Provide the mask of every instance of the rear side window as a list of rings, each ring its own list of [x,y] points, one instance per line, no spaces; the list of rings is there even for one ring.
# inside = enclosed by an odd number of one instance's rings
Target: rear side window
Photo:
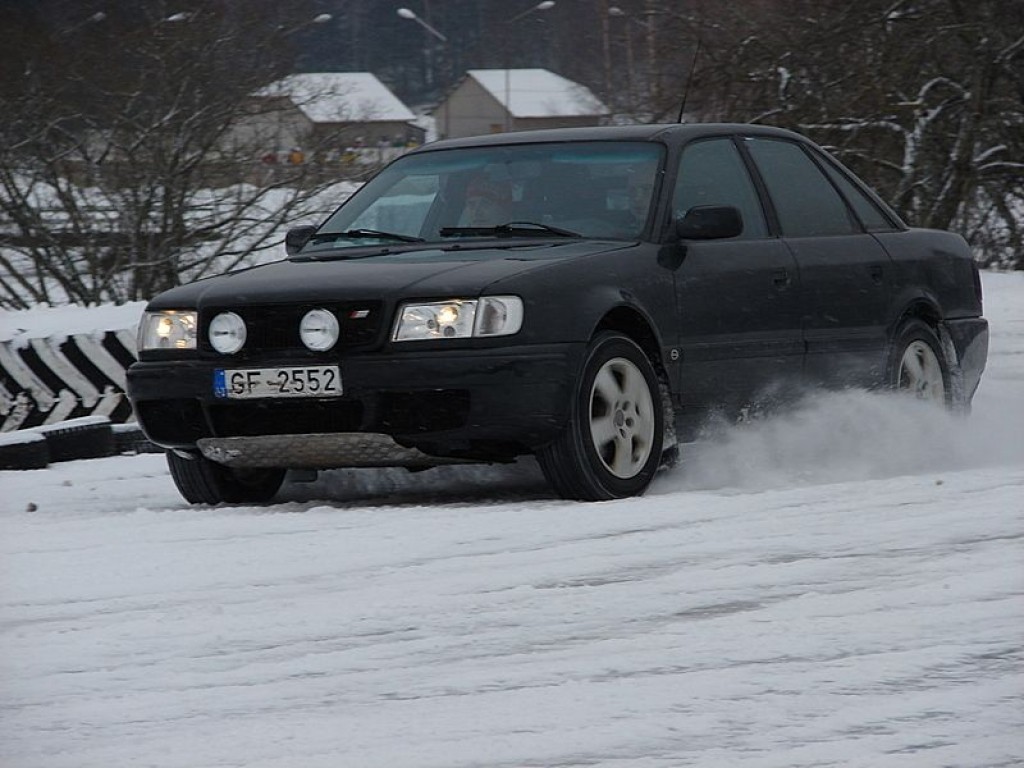
[[[685,147],[680,163],[673,200],[673,216],[681,219],[691,207],[711,205],[736,207],[741,212],[744,226],[741,238],[761,238],[767,236],[767,228],[758,195],[739,152],[730,138],[723,138],[698,141]]]
[[[768,190],[779,219],[783,235],[789,237],[841,235],[853,234],[860,231],[852,218],[844,201],[820,169],[796,143],[772,139],[750,138],[746,143]]]
[[[829,177],[847,199],[864,226],[869,231],[892,231],[896,228],[890,220],[882,213],[874,202],[857,187],[841,172],[826,160],[823,164]]]

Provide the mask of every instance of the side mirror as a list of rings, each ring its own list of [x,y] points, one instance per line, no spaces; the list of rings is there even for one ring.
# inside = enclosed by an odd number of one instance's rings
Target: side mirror
[[[286,234],[285,241],[286,252],[289,256],[297,253],[305,246],[317,229],[317,226],[306,225],[289,229]]]
[[[675,230],[680,239],[696,239],[700,240],[729,238],[739,236],[743,230],[742,216],[737,208],[730,206],[697,206],[690,209],[682,219],[676,221]]]

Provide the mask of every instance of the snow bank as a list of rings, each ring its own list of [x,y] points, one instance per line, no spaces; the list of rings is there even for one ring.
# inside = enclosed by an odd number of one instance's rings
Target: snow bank
[[[99,333],[136,328],[146,302],[133,302],[122,305],[78,306],[72,305],[53,307],[42,305],[29,310],[13,311],[0,311],[0,342],[79,334]]]

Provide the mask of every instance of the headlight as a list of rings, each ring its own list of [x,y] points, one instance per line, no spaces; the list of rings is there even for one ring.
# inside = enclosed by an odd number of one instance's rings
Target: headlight
[[[515,334],[521,329],[523,318],[523,301],[517,296],[497,296],[471,300],[452,299],[448,301],[422,304],[405,304],[400,308],[392,337],[394,341],[431,340],[439,339],[501,336]]]
[[[246,341],[247,331],[244,320],[234,312],[221,312],[212,319],[208,331],[210,344],[218,352],[224,354],[232,354],[240,350]]]
[[[339,337],[339,323],[335,315],[326,309],[313,309],[306,313],[300,323],[299,331],[301,340],[307,348],[313,351],[326,351],[333,347]]]
[[[523,302],[519,297],[513,296],[498,296],[481,298],[474,329],[474,336],[499,336],[515,334],[521,329],[523,318]]]
[[[182,310],[164,310],[144,313],[138,331],[137,344],[139,351],[159,349],[168,350],[191,350],[196,348],[197,312]]]

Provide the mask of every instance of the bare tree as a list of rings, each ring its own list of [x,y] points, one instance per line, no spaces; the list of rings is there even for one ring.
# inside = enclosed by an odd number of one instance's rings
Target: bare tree
[[[15,307],[41,302],[137,300],[214,270],[230,269],[255,252],[276,245],[282,223],[318,191],[305,163],[267,169],[259,158],[275,148],[257,133],[240,142],[233,132],[240,118],[262,108],[252,97],[258,89],[290,70],[291,36],[315,18],[309,3],[247,2],[243,8],[229,2],[133,3],[125,1],[87,4],[70,1],[43,4],[50,12],[5,19],[21,29],[20,47],[4,58],[4,106],[0,123],[0,305]]]
[[[702,118],[770,123],[803,131],[825,144],[879,190],[914,225],[962,230],[972,241],[982,260],[1024,268],[1024,162],[1024,5],[1014,0],[882,0],[753,0],[739,5],[696,0],[682,9],[663,3],[666,39],[698,38],[703,42],[690,99]]]

